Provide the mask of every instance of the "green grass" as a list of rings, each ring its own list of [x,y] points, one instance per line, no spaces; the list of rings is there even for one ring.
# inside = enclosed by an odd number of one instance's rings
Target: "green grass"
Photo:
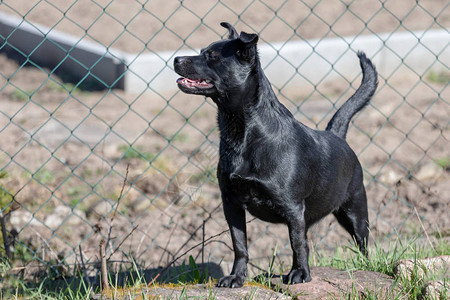
[[[8,191],[6,189],[3,185],[0,184],[0,212],[2,212],[2,215],[6,215],[11,209],[12,201],[13,203],[13,198],[12,194]],[[6,254],[5,248],[3,247],[4,243],[3,235],[1,232],[1,223],[0,225],[0,258],[5,256]],[[0,277],[1,279],[1,275],[0,273]],[[0,271],[1,273],[1,268]]]
[[[53,81],[49,81],[47,82],[47,86],[51,92],[73,92],[78,91],[74,84],[68,83],[60,83]]]
[[[216,182],[216,167],[206,167],[206,168],[202,170],[197,173],[193,174],[192,175],[189,180],[191,184],[199,184],[208,181]]]
[[[437,72],[433,70],[432,70],[428,73],[427,78],[430,82],[441,84],[448,84],[448,83],[450,80],[450,73],[448,72],[443,71]]]
[[[134,159],[142,159],[147,161],[151,161],[153,159],[154,155],[149,152],[144,151],[142,147],[138,146],[137,146],[122,145],[118,147],[118,149],[122,154],[123,159],[129,160]]]
[[[82,202],[82,200],[78,198],[75,198],[70,201],[71,208],[72,207],[78,209],[83,212],[86,213],[90,212],[89,211],[89,206]]]
[[[184,143],[188,141],[189,140],[189,136],[185,133],[180,132],[176,133],[171,137],[170,137],[169,141],[172,142],[180,142]]]
[[[441,157],[437,158],[434,160],[436,164],[440,166],[442,169],[446,170],[450,169],[450,156],[444,156],[446,157]]]
[[[331,257],[321,256],[316,259],[318,266],[329,266],[341,269],[350,270],[357,270],[372,271],[382,273],[394,277],[394,269],[398,261],[402,259],[411,259],[415,261],[423,258],[432,257],[443,255],[450,255],[450,241],[443,239],[439,239],[436,245],[429,244],[425,246],[419,243],[415,238],[406,240],[398,240],[382,247],[378,241],[369,251],[369,255],[370,259],[366,259],[358,250],[354,245],[350,246],[337,248],[335,255]],[[422,289],[426,281],[436,279],[431,275],[425,278],[419,278],[419,267],[412,272],[411,277],[405,277],[401,276],[396,278],[396,282],[403,288],[399,291],[392,293],[392,299],[416,299],[421,295]],[[375,294],[373,298],[367,299],[377,299]],[[353,299],[353,297],[346,297],[346,299]]]
[[[11,94],[11,96],[12,100],[22,102],[27,102],[30,97],[30,95],[34,92],[30,91],[24,91],[20,89],[15,89]]]
[[[439,242],[435,245],[428,244],[424,246],[418,242],[417,238],[412,238],[403,240],[399,239],[396,241],[388,243],[375,242],[373,246],[369,248],[369,255],[370,259],[366,259],[359,251],[355,245],[336,247],[336,251],[332,256],[328,253],[318,252],[311,251],[310,260],[310,265],[319,266],[326,266],[346,270],[357,270],[379,272],[394,277],[394,269],[399,260],[406,259],[418,260],[423,258],[432,257],[443,255],[450,255],[450,242],[442,238],[438,239]],[[426,281],[436,279],[432,274],[419,280],[419,267],[413,272],[411,277],[399,277],[395,279],[400,288],[391,292],[389,299],[416,299],[421,295],[422,289]],[[282,274],[287,268],[275,265],[276,252],[276,248],[269,262],[269,266],[266,274],[254,278],[255,282],[265,285],[271,288],[275,288],[271,283],[271,279],[274,274]],[[352,290],[343,292],[339,299],[360,299],[360,294],[354,287]],[[365,292],[365,299],[379,299],[379,296],[369,290]],[[450,294],[446,292],[440,299],[445,299]]]
[[[5,185],[1,182],[2,179],[5,179],[9,177],[9,175],[5,170],[1,170],[3,171],[0,171],[0,210],[1,211],[3,215],[5,215],[10,212],[12,203],[13,203],[13,193],[7,189]],[[6,252],[3,246],[4,242],[3,240],[3,236],[1,233],[1,224],[0,226],[0,258],[5,256]],[[1,275],[2,269],[0,269],[0,281],[1,279]]]
[[[316,266],[329,266],[347,270],[359,270],[374,271],[393,276],[396,263],[399,259],[417,259],[450,254],[450,243],[444,239],[440,239],[437,244],[424,246],[414,239],[400,240],[387,244],[377,243],[369,249],[370,261],[363,257],[353,245],[338,247],[334,255],[324,254],[315,252],[311,254],[311,261],[314,261]],[[24,298],[41,299],[90,299],[93,292],[98,293],[100,289],[90,287],[83,279],[82,274],[74,274],[78,280],[72,282],[66,281],[66,285],[56,287],[50,271],[48,276],[42,276],[33,282],[26,281],[10,274],[11,267],[8,262],[0,259],[0,299],[20,299]],[[194,259],[191,255],[187,260],[167,277],[171,280],[166,279],[157,283],[151,282],[150,287],[157,288],[167,288],[181,291],[181,295],[176,297],[167,297],[161,299],[186,299],[188,287],[192,284],[205,283],[205,299],[216,299],[212,288],[216,284],[208,276],[207,270],[201,270],[197,265]],[[127,278],[125,286],[116,286],[113,277],[109,279],[111,287],[107,293],[110,298],[119,299],[124,296],[131,297],[152,297],[146,294],[146,288],[150,282],[146,281],[143,273],[133,263],[133,267]],[[405,278],[401,277],[395,279],[401,288],[392,292],[389,299],[417,299],[421,292],[424,282],[418,279],[417,274],[413,273],[412,277]],[[270,283],[270,274],[279,274],[283,271],[284,267],[276,264],[277,249],[269,259],[268,276],[263,276],[248,281],[246,285],[258,287],[274,288]],[[349,291],[343,291],[339,299],[360,299],[360,293],[354,288]],[[366,291],[364,299],[379,299],[374,291]],[[445,292],[440,299],[446,299],[449,293]]]
[[[50,184],[49,183],[55,179],[55,174],[54,172],[49,170],[44,167],[40,169],[32,176],[41,184],[44,185]]]
[[[369,253],[370,260],[364,258],[354,245],[338,248],[336,253],[331,259],[323,258],[319,261],[322,265],[326,265],[342,269],[353,269],[378,272],[393,276],[395,264],[399,259],[417,259],[442,255],[446,255],[450,254],[450,243],[443,239],[439,239],[439,243],[433,246],[429,245],[426,246],[420,245],[416,238],[405,240],[399,240],[391,242],[384,246],[379,242],[375,242],[374,246],[370,248]]]

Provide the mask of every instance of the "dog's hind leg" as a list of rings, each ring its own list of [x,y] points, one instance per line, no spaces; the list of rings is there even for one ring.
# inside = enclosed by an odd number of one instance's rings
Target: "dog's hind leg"
[[[347,230],[354,239],[360,250],[366,257],[368,256],[367,249],[367,245],[369,234],[369,228],[367,204],[366,194],[363,184],[354,192],[350,196],[349,200],[342,204],[338,209],[333,212],[339,223],[341,225]]]

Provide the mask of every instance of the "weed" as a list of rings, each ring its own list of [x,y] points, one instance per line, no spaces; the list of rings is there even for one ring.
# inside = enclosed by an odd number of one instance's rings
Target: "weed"
[[[80,89],[73,84],[71,83],[61,83],[53,81],[48,81],[47,84],[48,89],[53,92],[63,92],[67,93],[67,92],[71,93],[71,94],[80,92]]]
[[[200,269],[197,265],[193,257],[189,255],[188,263],[186,266],[186,262],[183,262],[181,266],[179,267],[177,271],[178,275],[174,278],[176,282],[185,284],[188,283],[205,283],[208,279],[208,267],[207,267],[203,270]]]
[[[3,170],[1,171],[0,172],[0,179],[4,179],[9,177],[9,175],[7,171]]]
[[[13,201],[13,194],[9,191],[1,184],[0,185],[0,211],[2,214],[2,216],[7,214],[11,209],[11,205]],[[5,256],[5,249],[1,246],[4,244],[3,235],[0,230],[0,257],[0,259]],[[8,177],[8,173],[4,170],[0,172],[0,179],[3,179]],[[0,260],[0,273],[1,271],[2,264]],[[1,230],[4,230],[3,229],[0,224],[0,229]],[[0,279],[1,277],[1,272],[0,274]]]
[[[190,177],[190,181],[192,184],[196,184],[203,183],[207,181],[212,181],[214,182],[216,178],[216,168],[214,167],[206,167],[205,169],[195,174],[194,174]]]
[[[169,140],[169,142],[187,142],[189,138],[189,136],[188,135],[184,133],[178,132],[179,133],[175,133]]]
[[[418,244],[417,239],[402,240],[399,238],[394,242],[390,242],[382,247],[380,242],[376,241],[369,254],[370,259],[366,259],[359,251],[356,246],[353,245],[337,248],[335,255],[329,260],[326,255],[318,256],[316,264],[320,266],[331,266],[339,269],[372,271],[382,273],[390,276],[394,276],[394,269],[398,261],[402,259],[409,259],[418,260],[423,258],[450,254],[450,242],[443,239],[436,245],[432,247],[424,247]],[[419,278],[419,270],[417,266],[410,277],[402,277],[397,278],[397,283],[403,287],[400,291],[390,291],[399,295],[391,295],[393,299],[403,299],[405,298],[416,299],[422,294],[423,283]],[[350,290],[343,299],[359,299]],[[367,299],[377,299],[376,295],[372,295]]]
[[[32,93],[33,92],[28,91],[24,91],[20,89],[15,89],[11,94],[11,96],[12,100],[21,102],[25,102],[28,101]]]
[[[83,193],[84,187],[85,186],[79,185],[78,186],[70,187],[67,190],[67,195],[70,197],[76,197],[80,196]]]
[[[4,186],[0,185],[0,210],[5,214],[9,212],[11,204],[13,200],[13,197],[11,193],[7,190],[6,190]]]
[[[437,158],[434,160],[436,164],[440,166],[441,168],[445,170],[449,170],[450,168],[450,156],[447,156],[443,157]]]
[[[366,259],[353,245],[338,247],[335,254],[331,259],[324,255],[315,258],[316,264],[352,270],[352,269],[376,271],[387,274],[392,275],[396,260],[407,258],[417,259],[434,255],[450,254],[450,243],[445,240],[440,241],[433,247],[420,247],[414,239],[404,240],[398,239],[397,241],[387,244],[382,247],[380,242],[376,242],[374,246],[370,248],[370,260]],[[7,275],[11,267],[7,262],[0,260],[0,288],[3,296],[9,298],[68,299],[90,299],[93,292],[98,292],[98,288],[95,289],[84,281],[81,275],[74,276],[79,280],[64,283],[63,287],[56,288],[52,278],[40,279],[32,285],[16,278]],[[204,283],[207,299],[214,299],[216,296],[212,289],[214,285],[208,275],[208,270],[202,270],[196,263],[193,257],[189,256],[188,261],[173,270],[173,277],[169,276],[170,281],[175,283],[152,283],[152,287],[163,287],[181,291],[181,294],[177,294],[179,299],[189,298],[189,284]],[[117,285],[113,278],[109,278],[111,288],[106,292],[105,296],[115,299],[127,298],[128,299],[153,297],[148,292],[144,274],[133,261],[132,271],[122,287]],[[403,288],[392,290],[388,295],[389,299],[416,299],[421,295],[422,285],[417,279],[419,277],[414,275],[410,278],[399,277],[396,283]],[[269,262],[267,276],[246,283],[245,286],[268,288],[275,288],[270,285],[270,278],[278,268],[275,259],[277,255],[277,246]],[[362,293],[354,286],[348,290],[342,292],[337,299],[379,299],[379,295],[374,291],[367,290]],[[252,290],[249,299],[256,298],[256,290]],[[445,290],[441,298],[445,300],[448,295]],[[172,299],[173,295],[163,299]],[[9,284],[10,289],[4,289]],[[15,280],[12,285],[11,280]]]
[[[173,159],[172,161],[169,157],[163,156],[158,156],[158,157],[152,160],[151,163],[152,167],[163,173],[167,176],[169,177],[173,177],[176,172],[176,170],[173,166]]]
[[[33,175],[34,179],[36,180],[43,185],[46,185],[52,181],[55,177],[55,173],[45,168],[41,168],[34,174]]]
[[[437,72],[433,70],[432,70],[428,73],[427,78],[430,82],[441,84],[448,84],[450,80],[450,73],[448,72],[443,71]]]
[[[274,274],[274,265],[277,253],[278,243],[275,247],[272,257],[269,263],[268,269],[266,274],[261,274],[255,277],[253,280],[255,283],[264,285],[270,288],[272,288],[271,279],[273,278]],[[283,270],[279,270],[281,275],[282,271]]]
[[[93,175],[93,171],[87,168],[85,169],[84,169],[81,175],[82,178],[85,179],[86,179],[92,176]]]
[[[76,208],[85,213],[87,213],[89,211],[89,207],[84,203],[83,203],[81,199],[75,198],[70,201],[70,205],[74,208]]]
[[[17,260],[26,262],[30,261],[34,258],[32,253],[33,251],[26,246],[23,242],[19,240],[19,241],[14,247],[13,253],[12,255],[14,259],[18,259]]]
[[[151,161],[153,159],[154,155],[149,152],[147,152],[143,151],[142,147],[138,146],[124,145],[118,146],[118,150],[122,153],[122,158],[127,160],[134,159],[142,159],[147,161]]]

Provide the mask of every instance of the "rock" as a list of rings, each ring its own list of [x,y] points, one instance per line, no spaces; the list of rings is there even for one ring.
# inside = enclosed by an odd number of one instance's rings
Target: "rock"
[[[393,170],[389,170],[387,171],[382,173],[378,178],[379,181],[385,184],[390,185],[395,184],[404,177]]]
[[[49,215],[45,218],[44,222],[49,228],[54,229],[58,228],[62,223],[63,220],[61,216],[52,214],[50,215]]]
[[[344,299],[362,296],[363,298],[367,293],[380,299],[384,299],[392,297],[398,288],[394,285],[394,280],[387,275],[375,272],[365,271],[346,271],[328,267],[311,267],[312,282],[290,285],[283,284],[279,276],[271,279],[271,283],[283,292],[288,292],[297,299]]]
[[[29,212],[25,210],[14,210],[16,211],[12,211],[9,215],[9,223],[11,224],[12,228],[16,230],[18,232],[20,232],[25,225],[41,226],[41,223]]]
[[[434,163],[430,162],[422,166],[414,176],[417,180],[422,181],[428,181],[437,180],[443,173],[443,169]]]
[[[432,281],[427,283],[424,287],[422,291],[422,295],[421,299],[445,299],[443,296],[444,293],[448,293],[450,288],[450,285],[448,284],[448,280],[435,280],[437,281]]]
[[[56,207],[52,213],[53,214],[62,216],[66,216],[70,214],[71,214],[72,210],[70,207],[62,205],[60,205]]]
[[[112,204],[106,199],[101,199],[93,204],[89,209],[89,210],[92,214],[93,211],[95,214],[95,215],[102,216],[106,216],[115,210],[114,209],[113,204]]]
[[[143,212],[149,209],[150,206],[151,208],[152,203],[153,202],[149,199],[143,196],[138,196],[135,201],[133,201],[130,205],[133,211],[136,212]]]
[[[152,299],[214,299],[218,300],[243,299],[281,299],[292,299],[292,298],[259,285],[245,285],[244,287],[235,289],[227,288],[218,288],[214,285],[206,284],[198,284],[194,285],[187,285],[184,287],[170,287],[158,286],[151,288],[147,288],[143,290],[124,291],[123,296],[114,295],[114,291],[105,293],[104,295],[98,294],[93,296],[92,299],[133,299],[137,298]],[[132,295],[131,298],[127,296]]]
[[[70,225],[79,225],[83,223],[84,222],[82,221],[87,219],[86,213],[78,209],[73,209],[72,214],[68,221]]]
[[[119,150],[119,146],[116,144],[106,144],[108,145],[104,145],[101,149],[101,151],[104,157],[111,159],[116,159],[120,158],[123,153],[122,154]]]
[[[45,218],[44,223],[52,229],[56,229],[63,223],[69,224],[75,226],[81,224],[83,218],[86,219],[85,213],[77,209],[73,209],[67,206],[61,205],[56,207],[52,213]]]
[[[394,273],[397,277],[401,276],[409,278],[413,278],[415,280],[420,280],[425,281],[427,276],[432,275],[439,278],[446,278],[450,277],[450,256],[448,255],[436,257],[414,260],[415,259],[402,260],[398,261],[394,269]]]

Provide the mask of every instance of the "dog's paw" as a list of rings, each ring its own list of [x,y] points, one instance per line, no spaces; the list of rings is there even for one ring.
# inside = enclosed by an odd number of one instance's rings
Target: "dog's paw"
[[[230,276],[225,276],[220,279],[218,283],[217,287],[221,287],[238,288],[242,287],[244,283],[245,279],[245,277],[236,275],[228,275]]]
[[[290,284],[305,283],[311,281],[311,277],[308,271],[304,269],[298,268],[300,269],[292,269],[287,276],[283,276],[283,283],[286,284]]]

